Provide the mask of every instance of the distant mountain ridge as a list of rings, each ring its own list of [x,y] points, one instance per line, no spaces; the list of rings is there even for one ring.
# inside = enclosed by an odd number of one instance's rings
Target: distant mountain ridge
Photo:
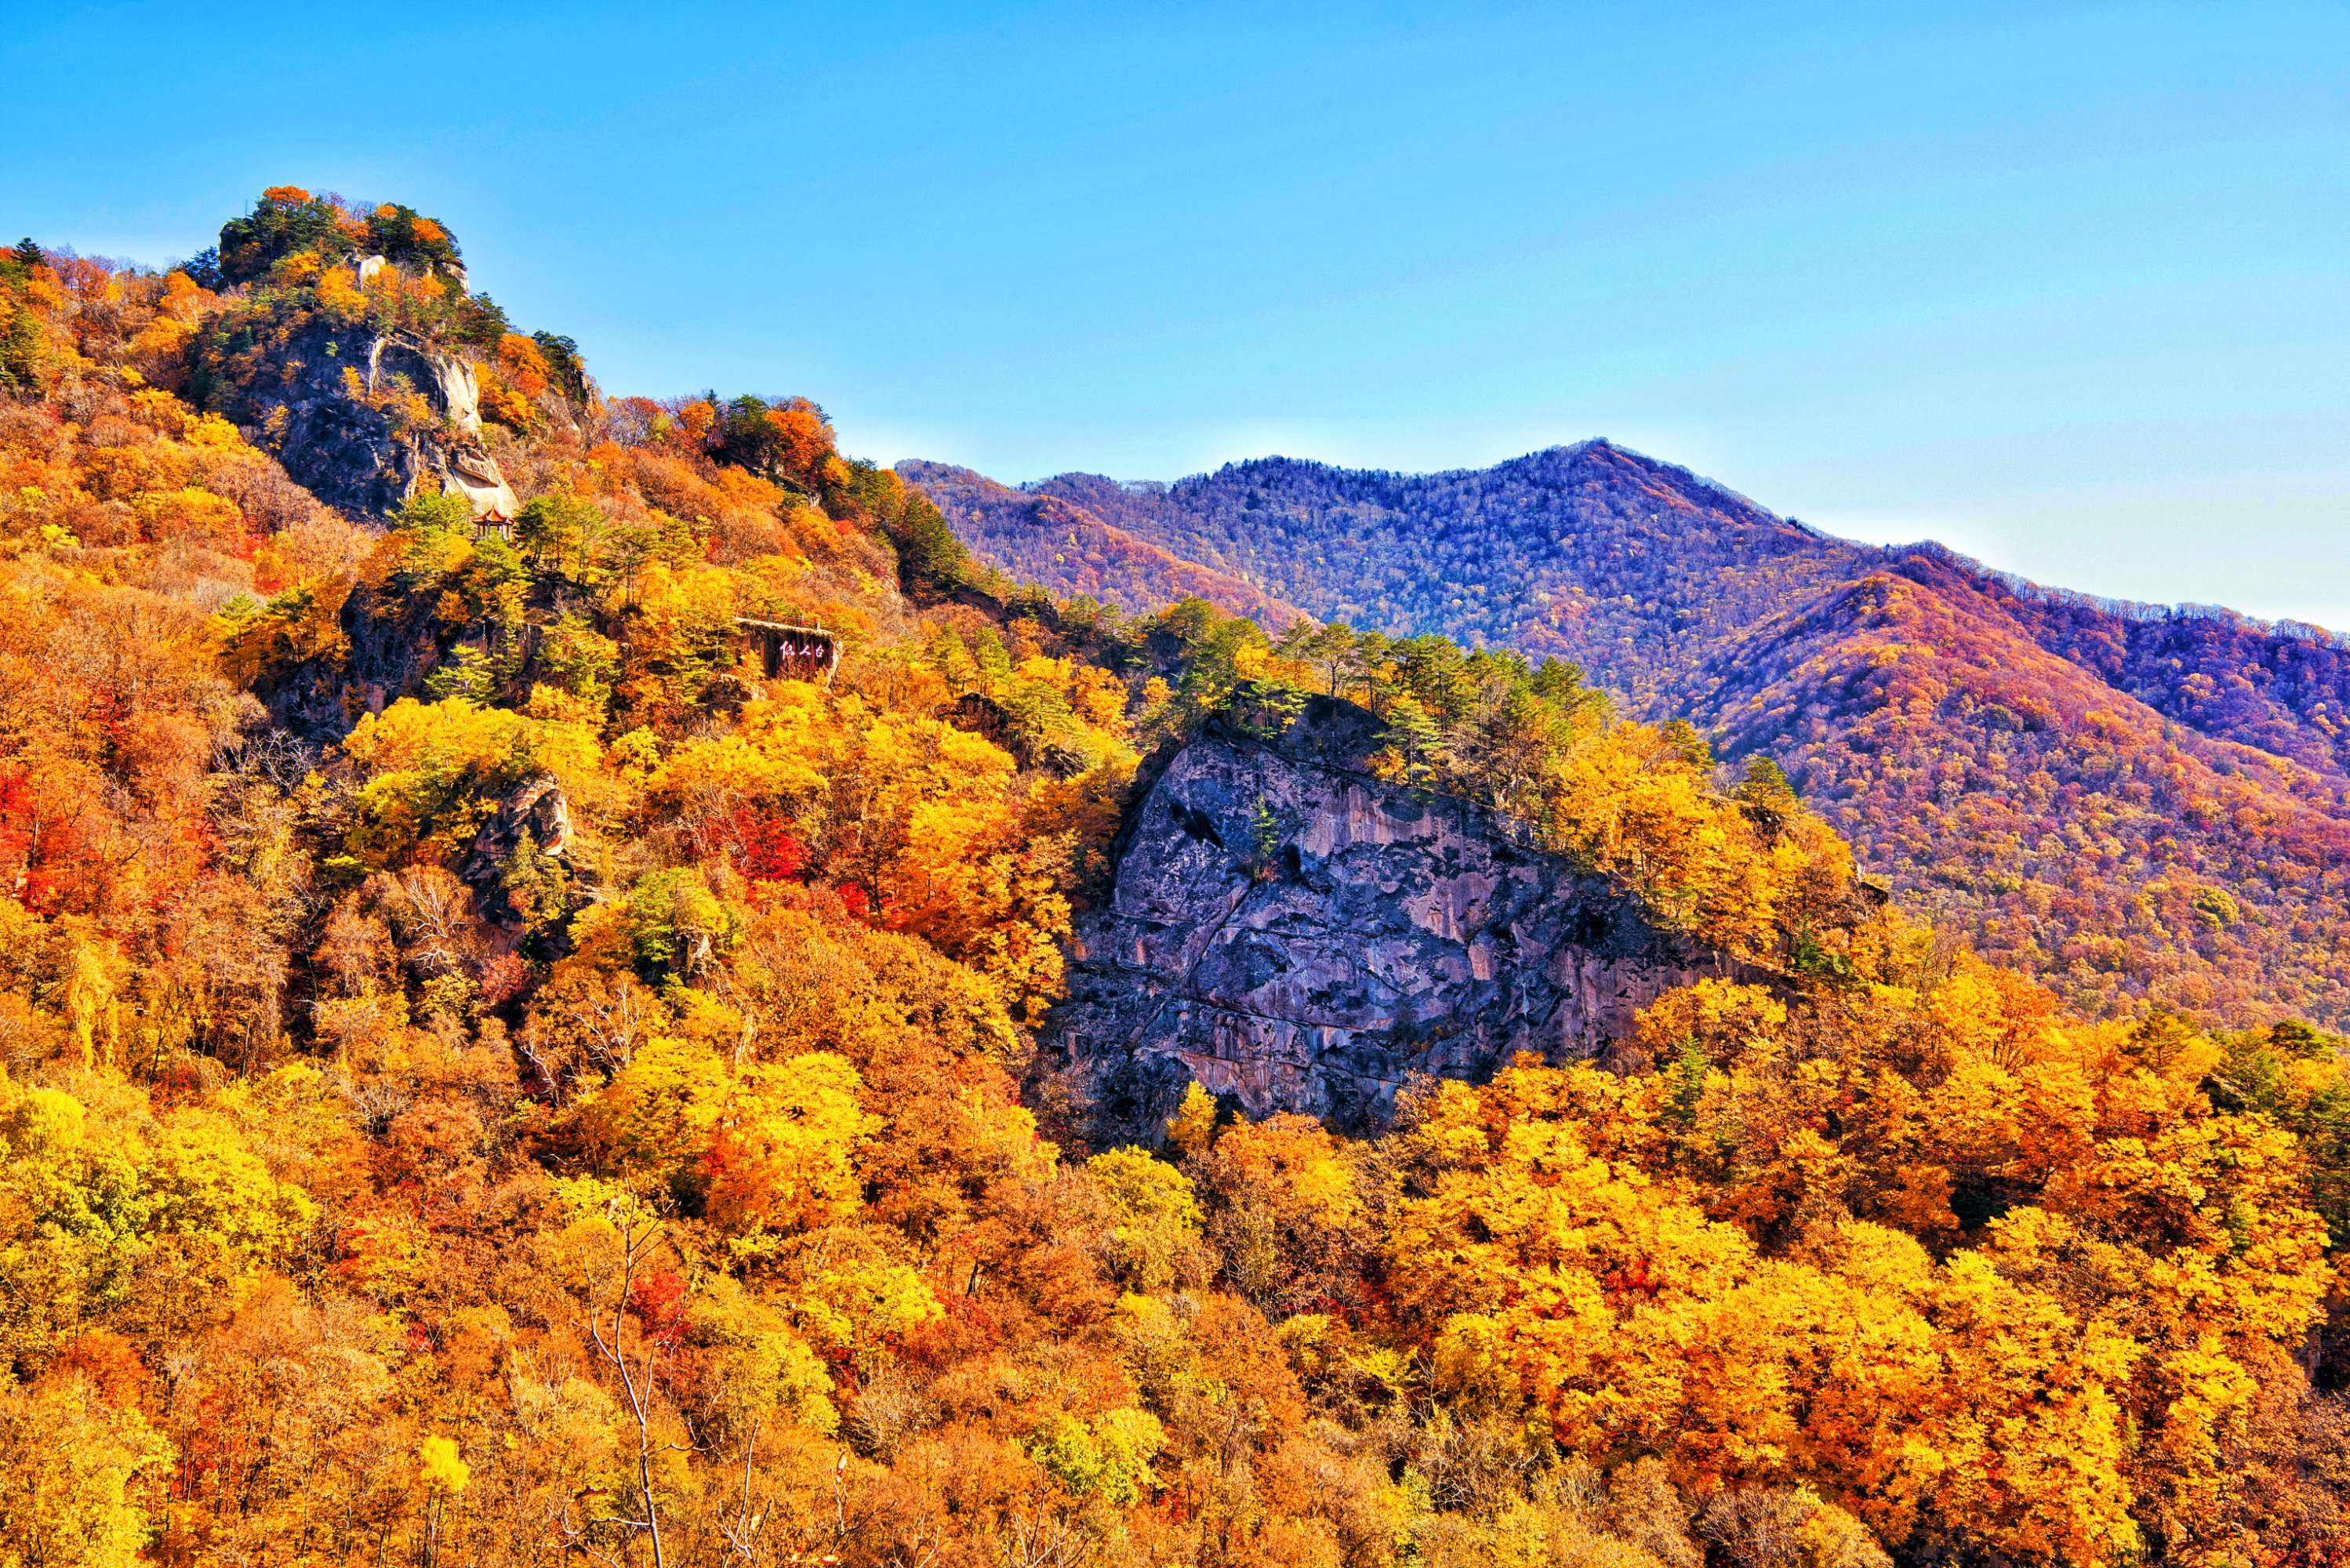
[[[2138,998],[2230,1018],[2294,1006],[2339,1023],[2350,1005],[2350,641],[2317,627],[2259,621],[2226,609],[2106,601],[2028,582],[1930,543],[1885,548],[1833,537],[1685,469],[1597,439],[1532,453],[1488,468],[1413,475],[1265,457],[1168,483],[1125,483],[1081,472],[1015,488],[935,464],[902,464],[978,552],[1017,576],[1141,610],[1190,592],[1276,627],[1296,612],[1398,634],[1425,631],[1577,661],[1643,717],[1681,712],[1712,731],[1727,756],[1773,755],[1898,887],[1972,931],[1986,947],[2095,1003]]]
[[[967,469],[916,461],[899,464],[899,473],[934,496],[952,494],[958,498],[957,517],[967,538],[992,560],[1043,563],[1020,574],[1035,581],[1055,580],[1068,594],[1087,594],[1134,613],[1193,595],[1278,629],[1304,614],[1237,576],[1182,557],[1124,527],[1104,521],[1097,511],[1054,493],[1007,487]]]

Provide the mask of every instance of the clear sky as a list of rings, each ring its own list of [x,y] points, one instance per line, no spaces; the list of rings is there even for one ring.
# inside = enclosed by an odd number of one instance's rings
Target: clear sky
[[[2121,597],[2213,601],[2350,629],[2350,5],[1954,8],[1908,6],[960,5],[81,5],[0,0],[10,153],[0,166],[0,230],[148,263],[191,254],[271,182],[410,202],[454,228],[482,286],[525,327],[572,333],[608,390],[805,392],[827,405],[852,452],[953,460],[1014,481],[1071,469],[1165,478],[1270,452],[1399,469],[1465,466],[1597,434],[1683,462],[1832,532],[1889,540],[1931,536],[2045,581]]]

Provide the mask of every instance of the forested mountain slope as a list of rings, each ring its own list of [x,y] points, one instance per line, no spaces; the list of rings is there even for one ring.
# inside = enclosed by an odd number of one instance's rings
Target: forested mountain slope
[[[276,189],[224,227],[218,251],[161,275],[29,243],[0,254],[0,1564],[490,1564],[1481,1568],[2334,1563],[2350,1556],[2338,1265],[2350,1233],[2350,1081],[2338,1039],[2297,1023],[2218,1033],[2157,1012],[2095,1023],[1869,895],[1846,843],[1765,764],[1724,771],[1686,725],[1628,722],[1569,668],[1426,638],[1393,649],[1312,628],[1286,644],[1194,598],[1145,618],[1014,588],[966,556],[920,493],[844,453],[804,399],[606,397],[559,333],[517,331],[464,275],[455,237],[418,213]],[[1074,946],[1083,930],[1215,956],[1179,977],[1189,997],[1304,1027],[1205,1039],[1117,1005],[1118,963]],[[1134,1062],[1172,1108],[1120,1146],[1088,1140],[1110,1108],[1055,1054]],[[1295,1113],[1315,1084],[1358,1085],[1359,1137]],[[1125,1032],[1072,1037],[1071,961]],[[1379,941],[1354,943],[1349,909],[1378,899]],[[827,655],[765,661],[774,628]],[[1457,1075],[1389,1085],[1399,1061]]]
[[[998,521],[1013,506],[1055,503],[1320,618],[1399,637],[1424,631],[1576,661],[1644,718],[1684,717],[1713,734],[1730,756],[1771,755],[1895,885],[1970,931],[1983,946],[2097,1007],[2141,998],[2241,1021],[2293,1007],[2338,1023],[2350,1012],[2350,652],[2315,628],[2265,626],[2220,610],[2171,612],[2039,589],[1930,545],[1878,550],[1823,535],[1683,470],[1595,441],[1475,471],[1408,476],[1271,458],[1162,485],[1066,474],[1019,492],[908,465],[983,553],[1051,587],[1071,582],[1066,559]],[[1161,572],[1126,577],[1128,597],[1147,600]],[[1237,596],[1200,590],[1235,613],[1262,614]],[[1118,578],[1094,572],[1087,591],[1116,595]]]
[[[937,463],[911,462],[900,465],[900,474],[933,498],[950,503],[977,553],[1026,581],[1051,582],[1059,594],[1090,597],[1130,613],[1144,614],[1192,596],[1277,629],[1301,618],[1301,612],[1235,576],[1184,558],[1111,523],[1094,508],[1072,504],[1058,495],[1030,493],[995,483],[972,471]]]

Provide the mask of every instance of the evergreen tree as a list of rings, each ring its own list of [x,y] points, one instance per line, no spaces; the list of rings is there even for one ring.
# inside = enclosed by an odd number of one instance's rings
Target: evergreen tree
[[[1756,822],[1767,831],[1776,833],[1795,813],[1798,803],[1796,794],[1781,767],[1773,759],[1760,755],[1750,758],[1735,796]]]
[[[546,360],[554,385],[572,402],[584,404],[587,400],[587,379],[584,364],[576,340],[569,337],[541,330],[533,334],[533,339]]]
[[[1260,794],[1254,800],[1250,819],[1252,859],[1260,875],[1269,873],[1279,854],[1284,832],[1282,821]]]
[[[1684,1127],[1695,1126],[1711,1063],[1701,1043],[1694,1036],[1684,1037],[1669,1068],[1672,1087],[1664,1111],[1668,1118]]]
[[[1443,743],[1443,732],[1434,715],[1415,697],[1408,693],[1396,696],[1388,707],[1382,738],[1381,761],[1398,780],[1417,786],[1432,784],[1436,776],[1436,763]]]
[[[559,920],[568,907],[571,891],[570,877],[562,860],[542,848],[532,833],[525,829],[500,870],[500,885],[514,913],[521,919],[526,929],[536,932]]]
[[[967,550],[936,506],[922,495],[910,496],[899,519],[889,531],[898,552],[901,580],[908,586],[921,585],[949,589],[968,581],[973,566]]]
[[[9,311],[5,327],[0,327],[0,387],[17,391],[31,391],[37,386],[37,369],[40,358],[40,339],[36,324],[29,312],[20,307]]]
[[[268,189],[248,214],[224,223],[219,235],[218,254],[221,275],[230,284],[258,278],[283,256],[312,250],[329,262],[350,254],[352,247],[333,204],[297,187],[286,186]]]

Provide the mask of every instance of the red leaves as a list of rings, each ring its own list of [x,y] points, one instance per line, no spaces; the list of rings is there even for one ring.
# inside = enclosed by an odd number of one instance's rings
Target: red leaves
[[[26,860],[26,875],[30,874],[29,857],[38,827],[38,810],[26,770],[19,766],[0,773],[0,867]]]
[[[1601,1277],[1601,1285],[1611,1294],[1635,1294],[1653,1298],[1662,1290],[1662,1282],[1653,1276],[1648,1258],[1637,1256]]]
[[[790,828],[785,819],[743,806],[729,817],[733,856],[741,873],[752,882],[779,881],[796,878],[806,866],[806,844]]]
[[[491,957],[482,965],[479,980],[484,1005],[494,1008],[500,1006],[520,994],[527,987],[530,977],[528,964],[518,955],[512,952],[500,952]]]
[[[687,1292],[686,1281],[674,1270],[657,1269],[632,1281],[628,1291],[628,1303],[648,1335],[664,1345],[674,1345],[683,1333],[685,1323],[684,1303]]]
[[[44,804],[28,771],[20,765],[0,772],[0,891],[10,893],[33,910],[45,916],[57,913],[76,893],[88,897],[85,835],[78,822]]]
[[[794,398],[779,408],[769,410],[764,417],[777,436],[779,466],[799,483],[812,486],[821,474],[823,462],[834,452],[834,431],[816,405],[804,398]]]

